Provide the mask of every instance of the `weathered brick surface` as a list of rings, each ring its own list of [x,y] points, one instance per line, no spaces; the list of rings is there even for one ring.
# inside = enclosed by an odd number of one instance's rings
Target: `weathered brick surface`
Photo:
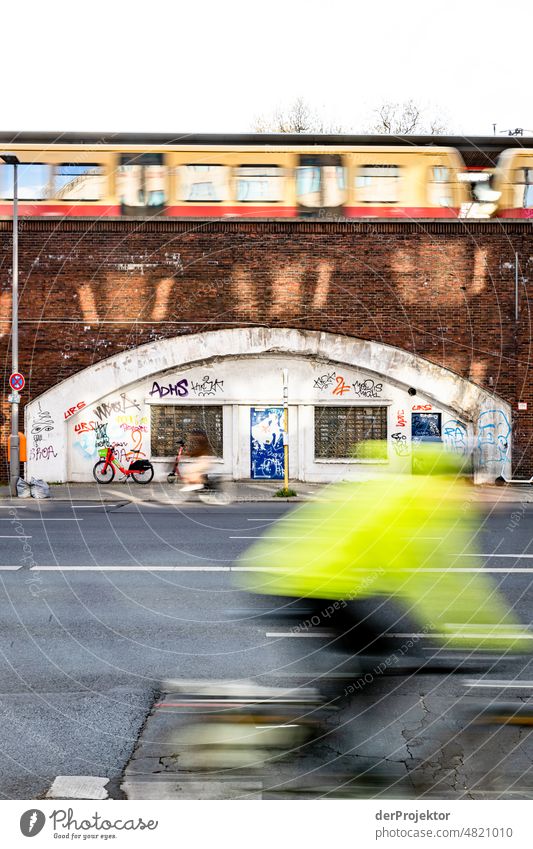
[[[467,222],[355,223],[320,220],[313,222],[277,222],[81,221],[22,220],[20,234],[20,368],[29,378],[23,397],[27,401],[82,368],[118,352],[158,338],[244,325],[284,326],[330,331],[379,341],[411,351],[456,372],[502,395],[514,409],[515,471],[521,475],[533,473],[531,412],[533,407],[529,370],[531,330],[529,275],[533,258],[533,226],[529,223]],[[0,221],[0,326],[3,373],[0,468],[6,476],[5,447],[9,428],[8,379],[10,371],[9,328],[10,314],[11,222]],[[519,258],[519,321],[515,320],[515,252]],[[518,413],[517,401],[528,401],[528,412]]]

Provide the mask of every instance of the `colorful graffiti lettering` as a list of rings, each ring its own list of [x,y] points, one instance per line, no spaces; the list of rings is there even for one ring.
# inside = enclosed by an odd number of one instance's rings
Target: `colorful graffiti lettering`
[[[491,462],[503,463],[508,458],[509,438],[511,434],[511,425],[505,413],[500,408],[483,412],[479,415],[477,424],[478,432],[479,465],[485,465]]]
[[[333,395],[339,395],[341,396],[350,391],[351,388],[349,384],[347,384],[342,376],[338,375],[336,377],[336,386],[333,390]]]
[[[396,423],[396,427],[405,427],[406,425],[405,411],[403,409],[397,411]]]
[[[191,380],[191,390],[200,397],[216,395],[218,391],[223,392],[223,385],[224,381],[217,379],[213,380],[206,374],[202,379],[202,381],[195,382]]]
[[[156,381],[153,382],[151,391],[149,392],[150,396],[156,395],[160,398],[168,396],[186,397],[189,393],[188,386],[188,380],[184,378],[174,384],[161,385]]]
[[[352,384],[354,392],[357,397],[376,398],[380,396],[383,388],[383,383],[375,383],[373,379],[367,379],[363,381],[356,381]]]
[[[75,423],[74,427],[74,431],[77,433],[91,432],[95,430],[96,424],[93,420],[89,422],[81,422]]]
[[[148,432],[148,428],[146,425],[136,424],[122,423],[118,426],[120,426],[121,430],[126,431],[134,432],[135,431],[146,433]]]
[[[86,406],[86,402],[80,401],[77,405],[71,407],[66,411],[64,413],[64,418],[65,420],[69,418],[77,412],[82,409]]]
[[[432,409],[432,405],[430,404],[418,404],[412,406],[412,410],[415,411],[431,411]]]
[[[335,382],[336,372],[332,372],[330,373],[326,373],[320,376],[314,380],[314,387],[322,391],[327,389]]]
[[[457,420],[448,420],[443,424],[442,433],[443,442],[447,449],[453,452],[464,456],[468,450],[467,427]]]

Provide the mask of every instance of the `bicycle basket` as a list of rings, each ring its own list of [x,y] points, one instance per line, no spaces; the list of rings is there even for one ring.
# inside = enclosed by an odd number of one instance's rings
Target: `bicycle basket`
[[[133,471],[143,471],[147,470],[151,468],[151,462],[145,459],[139,459],[134,461],[129,465],[128,470]]]
[[[105,459],[107,454],[107,447],[103,447],[98,449],[98,454],[101,458]]]

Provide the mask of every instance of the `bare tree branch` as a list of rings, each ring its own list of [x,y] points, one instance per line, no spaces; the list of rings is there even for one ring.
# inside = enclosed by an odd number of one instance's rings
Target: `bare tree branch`
[[[336,134],[344,132],[343,128],[339,125],[328,121],[315,110],[302,97],[298,97],[288,106],[284,108],[278,106],[271,115],[261,115],[255,118],[253,128],[255,132],[262,133],[331,133]]]

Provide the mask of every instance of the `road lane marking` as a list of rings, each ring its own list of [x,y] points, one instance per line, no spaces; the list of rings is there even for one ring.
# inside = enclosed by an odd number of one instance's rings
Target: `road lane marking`
[[[222,566],[62,566],[33,566],[30,571],[58,571],[62,572],[71,571],[97,571],[95,572],[108,571],[112,572],[119,571],[143,571],[150,572],[157,571],[192,572],[223,572],[246,571],[270,571],[265,567],[244,567]]]
[[[486,681],[479,679],[472,679],[465,682],[464,686],[469,687],[474,687],[512,689],[533,689],[533,681],[528,681],[498,680]]]
[[[27,535],[15,534],[13,535],[0,535],[0,539],[28,539],[32,538],[32,535]]]
[[[82,519],[71,517],[66,518],[50,517],[29,518],[25,517],[7,519],[7,518],[0,517],[0,521],[9,522],[13,523],[22,521],[26,522],[31,521],[45,522],[50,521],[67,522],[79,522],[84,520]]]
[[[16,571],[22,568],[21,564],[17,566],[10,565],[6,565],[8,566],[0,566],[0,571]]]

